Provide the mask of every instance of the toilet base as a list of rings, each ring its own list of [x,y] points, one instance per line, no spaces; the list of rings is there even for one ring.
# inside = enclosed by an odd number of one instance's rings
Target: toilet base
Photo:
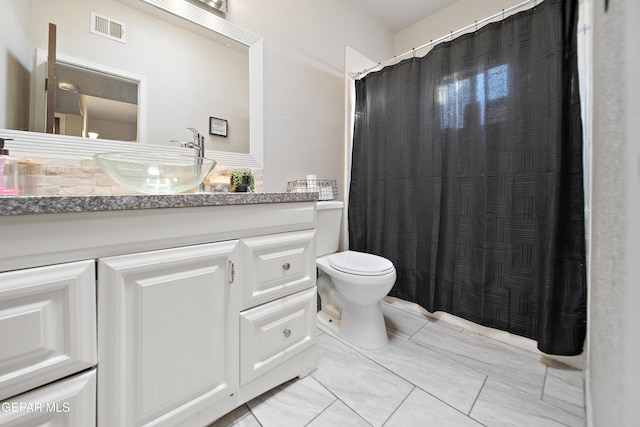
[[[317,314],[317,320],[320,325],[327,329],[332,333],[340,337],[339,329],[340,323],[340,318],[336,319],[332,317],[324,311],[320,310]]]
[[[386,326],[381,308],[379,303],[368,306],[361,306],[353,304],[346,305],[342,310],[340,319],[331,316],[326,312],[322,310],[317,313],[317,318],[318,322],[337,335],[352,344],[365,349],[378,349],[384,347],[388,341]]]

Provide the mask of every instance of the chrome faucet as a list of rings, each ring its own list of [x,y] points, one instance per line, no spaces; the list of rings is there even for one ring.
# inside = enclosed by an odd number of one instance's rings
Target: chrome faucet
[[[198,150],[197,153],[198,157],[203,158],[205,157],[205,151],[204,136],[199,133],[196,129],[192,128],[188,128],[188,130],[192,131],[193,135],[193,142],[188,144],[188,148],[193,148]]]
[[[175,142],[179,142],[182,147],[194,149],[195,157],[195,172],[198,177],[202,170],[203,159],[205,155],[205,140],[204,136],[199,133],[196,129],[192,128],[186,128],[193,132],[193,142],[184,142],[172,140],[170,141]],[[200,192],[205,192],[205,186],[204,181],[199,184],[197,191]]]

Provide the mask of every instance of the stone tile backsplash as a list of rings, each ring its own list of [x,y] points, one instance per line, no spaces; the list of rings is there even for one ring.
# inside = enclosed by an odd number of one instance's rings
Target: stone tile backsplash
[[[134,192],[118,185],[107,175],[103,172],[93,159],[74,159],[25,157],[19,159],[19,182],[22,195],[109,195],[130,194]],[[225,180],[232,168],[226,168],[217,166],[207,180],[219,182]],[[263,177],[262,170],[253,170],[255,178],[255,192],[261,192],[263,188]]]

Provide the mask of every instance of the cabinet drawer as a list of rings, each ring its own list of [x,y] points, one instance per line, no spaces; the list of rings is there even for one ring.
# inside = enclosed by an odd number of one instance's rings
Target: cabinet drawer
[[[303,351],[315,345],[316,337],[316,288],[314,287],[240,313],[241,370],[241,386],[246,384]]]
[[[67,378],[15,397],[0,403],[0,427],[7,426],[54,426],[77,427],[90,427],[96,425],[96,369]]]
[[[95,262],[92,260],[0,273],[0,400],[10,397],[93,366],[97,363],[95,275]]]
[[[313,241],[315,230],[306,230],[304,231],[285,233],[242,239],[241,243],[243,258],[245,283],[243,293],[242,308],[248,308],[315,286],[315,254]]]

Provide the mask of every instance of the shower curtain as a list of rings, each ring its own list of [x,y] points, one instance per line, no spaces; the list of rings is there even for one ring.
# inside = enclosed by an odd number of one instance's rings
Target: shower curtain
[[[586,277],[582,137],[576,53],[577,0],[546,0],[540,5],[434,47],[424,58],[412,58],[370,74],[356,82],[356,105],[352,169],[349,202],[350,249],[387,256],[394,264],[399,275],[390,295],[418,303],[430,312],[445,311],[474,322],[536,340],[542,353],[573,356],[581,353],[586,329]]]

